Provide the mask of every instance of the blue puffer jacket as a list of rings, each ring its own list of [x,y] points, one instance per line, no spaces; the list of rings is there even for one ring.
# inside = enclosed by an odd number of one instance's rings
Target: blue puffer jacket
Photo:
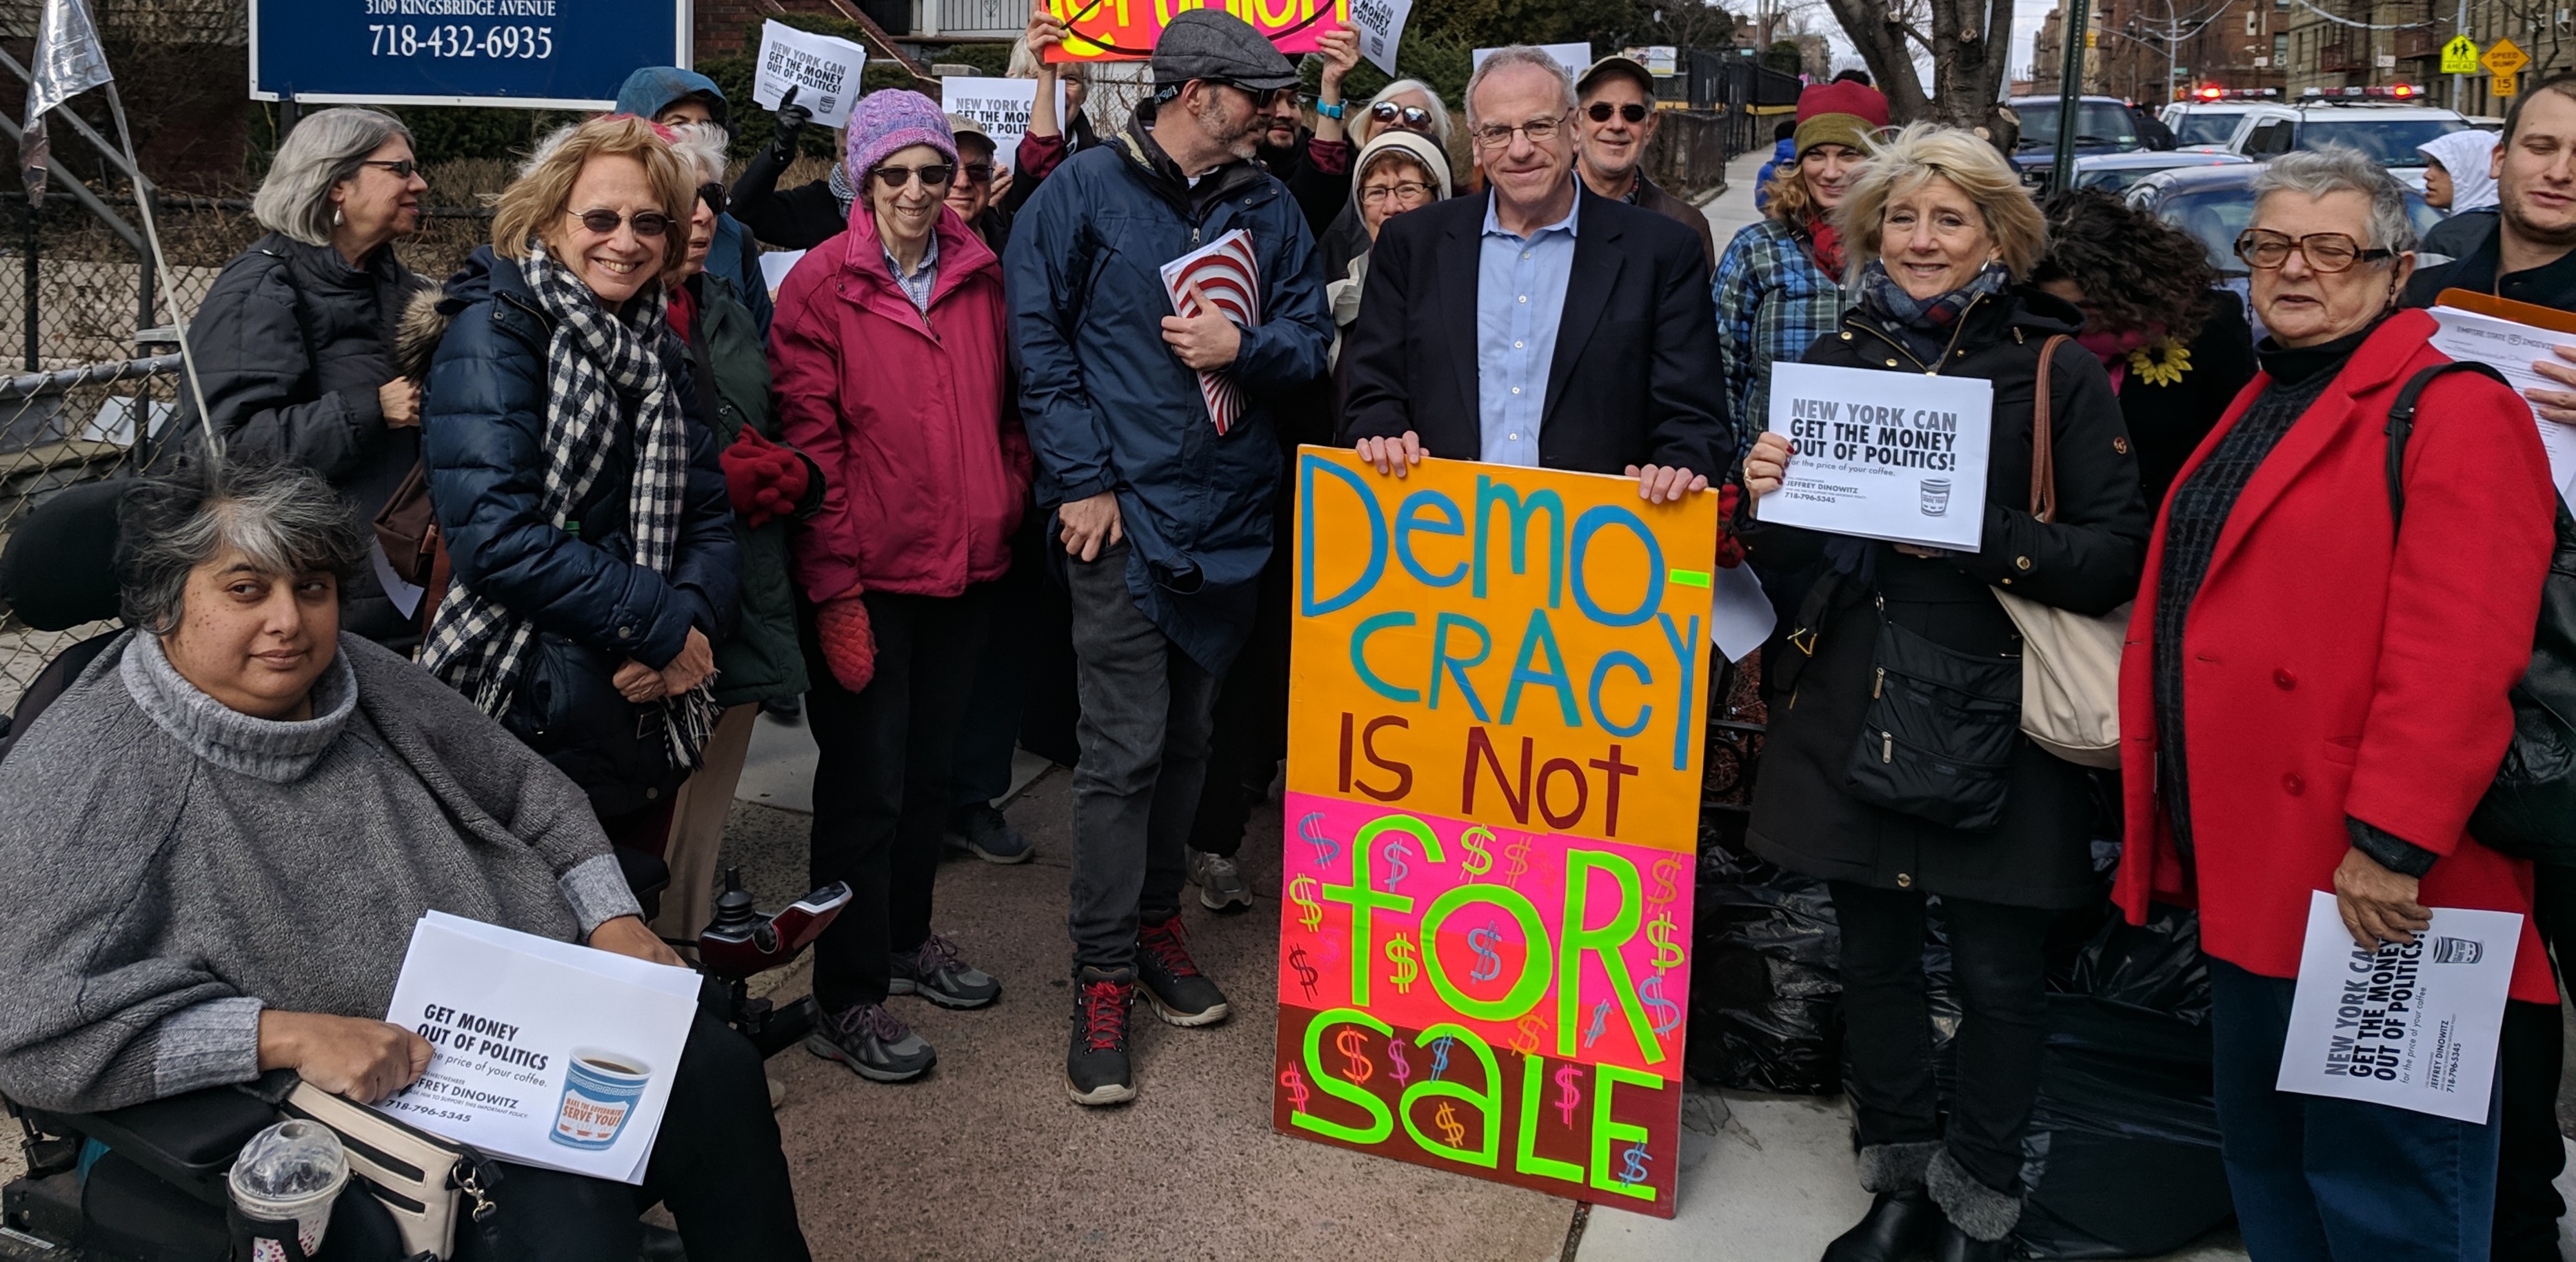
[[[1776,142],[1773,156],[1758,169],[1755,184],[1755,199],[1757,212],[1767,209],[1768,195],[1767,186],[1776,170],[1781,164],[1794,162],[1797,156],[1794,138],[1785,138]]]
[[[1038,499],[1051,506],[1115,490],[1130,551],[1128,586],[1146,615],[1201,667],[1222,674],[1251,628],[1256,581],[1272,550],[1274,497],[1281,463],[1272,410],[1282,395],[1323,375],[1332,331],[1317,252],[1302,211],[1283,185],[1252,162],[1235,162],[1205,175],[1194,189],[1149,137],[1150,101],[1119,136],[1069,159],[1052,173],[1017,217],[1004,259],[1012,333],[1020,353],[1020,398],[1039,472]],[[1163,342],[1159,321],[1174,311],[1159,268],[1239,227],[1251,232],[1263,290],[1261,323],[1246,330],[1231,374],[1244,390],[1245,411],[1223,436],[1212,425],[1197,377]]]
[[[691,457],[678,545],[670,578],[632,562],[628,520],[632,443],[611,444],[602,471],[571,517],[572,529],[557,530],[540,509],[545,457],[546,348],[553,328],[514,260],[499,258],[488,245],[478,248],[447,282],[432,311],[416,305],[400,337],[408,364],[432,345],[422,406],[423,458],[433,501],[457,579],[538,625],[617,662],[631,657],[657,669],[679,654],[692,626],[721,643],[734,615],[739,561],[717,444],[698,416],[693,384],[676,340],[666,341],[663,360],[681,399]]]

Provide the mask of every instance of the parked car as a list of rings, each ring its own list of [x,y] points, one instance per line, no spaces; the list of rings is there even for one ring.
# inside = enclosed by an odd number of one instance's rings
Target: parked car
[[[2177,151],[2198,147],[2224,150],[2235,134],[2245,115],[2258,107],[2259,102],[2248,100],[2192,100],[2167,106],[2159,116],[2175,134]]]
[[[2142,179],[2159,171],[2199,167],[2245,165],[2253,160],[2232,153],[2177,149],[2170,151],[2145,151],[2079,157],[2076,162],[2074,183],[2077,188],[2099,189],[2114,193],[2123,192]]]
[[[2224,284],[2246,304],[2246,316],[2258,340],[2266,332],[2250,306],[2248,268],[2234,253],[2234,243],[2251,220],[2254,207],[2252,185],[2262,166],[2258,162],[2162,170],[2139,179],[2124,195],[2130,205],[2148,210],[2164,222],[2183,229],[2201,242]],[[2424,201],[2419,191],[2409,189],[2405,195],[2408,216],[2420,234],[2440,222],[2444,216]]]
[[[2471,123],[2457,111],[2439,107],[2380,103],[2389,98],[2315,97],[2298,104],[2257,106],[2246,113],[2228,147],[2232,151],[2259,160],[2293,151],[2313,151],[2331,143],[2355,147],[2420,192],[2427,160],[2416,146],[2441,134],[2468,129]]]
[[[2144,151],[2147,147],[2128,105],[2117,97],[2087,96],[2078,99],[2075,125],[2069,140],[2077,156]],[[2013,160],[2021,172],[2048,171],[2054,161],[2058,137],[2060,99],[2054,96],[2013,97],[2007,102],[2019,120],[2019,137]]]

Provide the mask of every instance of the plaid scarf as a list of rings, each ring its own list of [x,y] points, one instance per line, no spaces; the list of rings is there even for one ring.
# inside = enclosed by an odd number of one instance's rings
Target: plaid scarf
[[[629,518],[633,563],[668,576],[676,550],[688,465],[685,423],[656,349],[667,335],[662,299],[630,303],[622,317],[602,309],[592,291],[532,239],[522,273],[554,327],[548,343],[545,457],[540,509],[555,528],[563,529],[602,471],[610,446],[620,435],[620,396],[635,398]],[[496,718],[507,712],[528,661],[536,630],[534,622],[452,578],[420,659],[425,667]],[[693,770],[718,713],[708,684],[659,703],[670,766]]]
[[[857,194],[850,180],[845,163],[837,162],[831,166],[828,178],[828,187],[838,204],[842,221],[847,221]]]
[[[1890,276],[1882,259],[1874,258],[1865,264],[1859,280],[1859,302],[1864,310],[1907,341],[1918,355],[1938,356],[1960,317],[1975,299],[2000,292],[2011,282],[2008,270],[1998,262],[1989,262],[1964,286],[1924,301],[1913,298]]]

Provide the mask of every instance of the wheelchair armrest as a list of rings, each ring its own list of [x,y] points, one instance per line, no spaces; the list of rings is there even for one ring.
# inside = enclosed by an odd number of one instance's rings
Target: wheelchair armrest
[[[227,1202],[225,1175],[239,1150],[255,1133],[280,1119],[279,1110],[252,1095],[227,1087],[213,1087],[101,1113],[78,1114],[28,1108],[26,1112],[39,1129],[54,1134],[72,1133],[96,1140],[160,1178],[218,1207]]]

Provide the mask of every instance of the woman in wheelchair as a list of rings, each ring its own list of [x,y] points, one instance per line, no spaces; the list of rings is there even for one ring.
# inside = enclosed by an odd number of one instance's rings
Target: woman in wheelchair
[[[0,947],[0,1093],[41,1108],[92,1113],[229,1083],[278,1099],[294,1077],[360,1101],[381,1101],[422,1074],[431,1050],[417,1035],[382,1021],[415,921],[430,908],[674,966],[681,962],[649,931],[582,791],[459,694],[391,652],[340,630],[339,591],[367,554],[345,508],[320,476],[295,468],[225,463],[135,485],[120,508],[123,616],[131,628],[31,725],[0,771],[0,866],[8,891]],[[501,1240],[524,1257],[634,1262],[641,1210],[667,1203],[694,1262],[807,1257],[757,1052],[703,1009],[679,1065],[672,1101],[640,1188],[512,1164],[497,1200]],[[487,1242],[460,1231],[458,1258],[483,1257]]]

